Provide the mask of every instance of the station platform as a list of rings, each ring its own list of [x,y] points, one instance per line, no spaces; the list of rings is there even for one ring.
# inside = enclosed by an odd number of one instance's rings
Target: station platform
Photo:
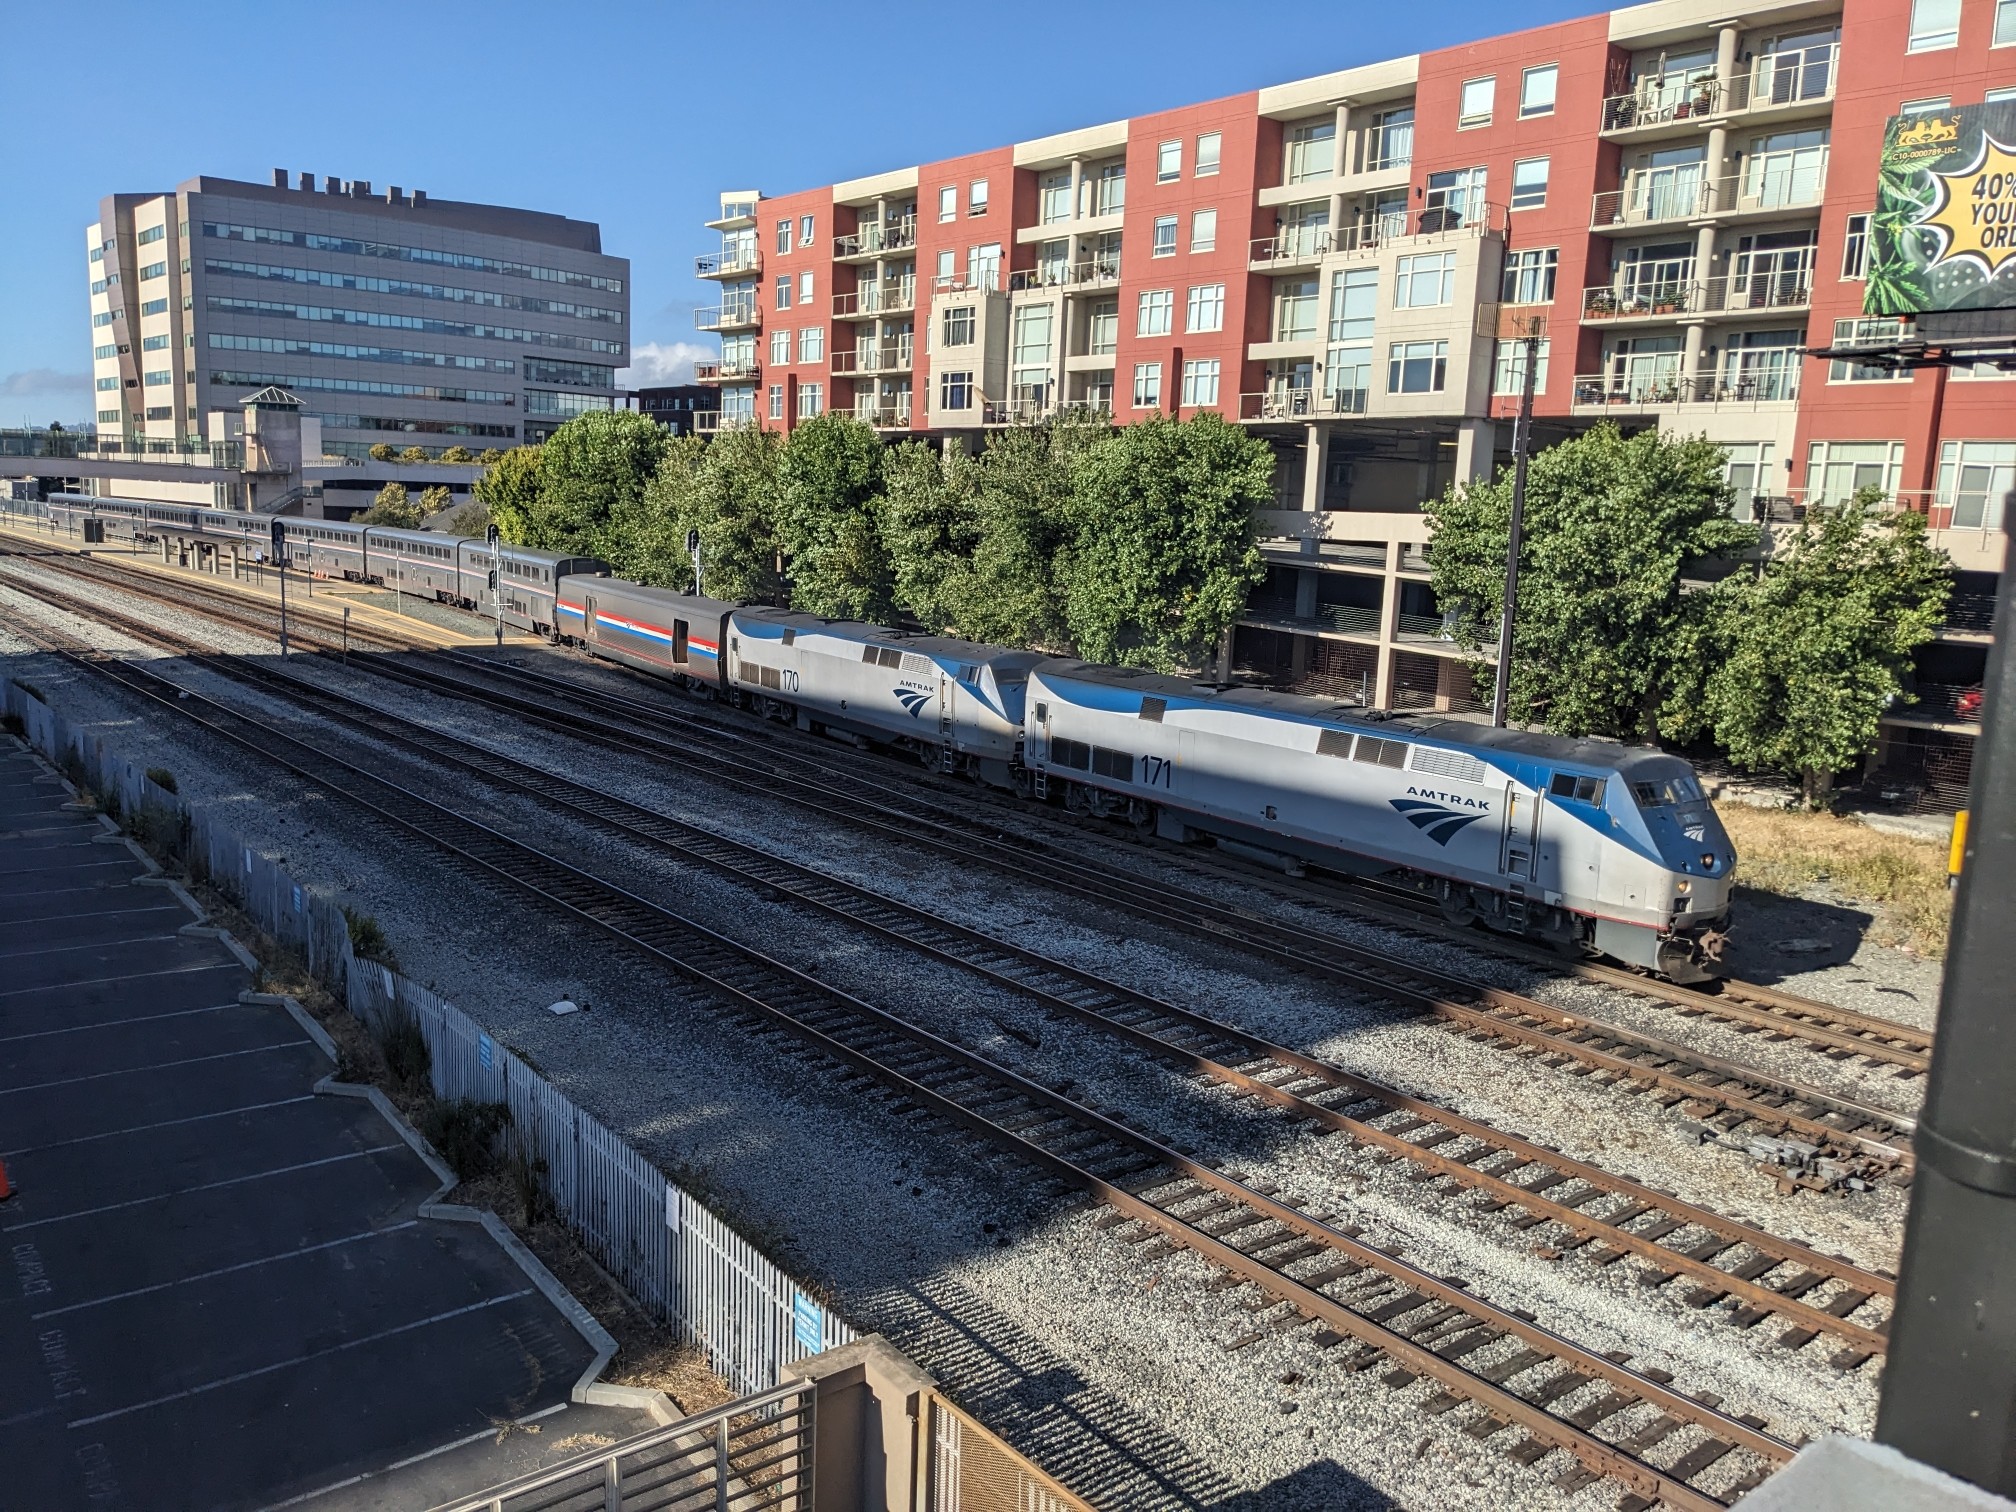
[[[570,1391],[596,1353],[558,1305],[482,1226],[419,1215],[441,1182],[371,1102],[313,1091],[332,1068],[328,1055],[281,1001],[247,1001],[248,967],[214,931],[184,932],[197,921],[171,888],[141,882],[150,868],[14,739],[0,736],[0,1155],[15,1193],[0,1205],[0,1481],[0,1504],[43,1509],[427,1506],[546,1462],[583,1434],[619,1437],[650,1425],[641,1413],[570,1405]]]

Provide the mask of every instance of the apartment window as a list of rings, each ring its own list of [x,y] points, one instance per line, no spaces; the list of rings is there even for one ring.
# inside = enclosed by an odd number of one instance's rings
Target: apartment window
[[[938,192],[938,220],[942,223],[954,221],[957,217],[957,186],[948,185],[940,188]]]
[[[801,384],[799,391],[799,415],[801,420],[815,417],[824,412],[823,393],[823,385],[818,383]]]
[[[799,285],[798,300],[801,305],[809,305],[814,301],[815,281],[815,274],[810,270],[802,272],[799,276]]]
[[[1868,442],[1816,441],[1809,445],[1807,483],[1809,504],[1837,505],[1850,501],[1864,488],[1876,488],[1887,497],[1895,494],[1900,475],[1903,447],[1901,442],[1883,441]]]
[[[999,271],[1002,249],[999,243],[973,246],[969,249],[968,262],[969,279],[976,288],[995,289],[999,287]]]
[[[1903,103],[1899,108],[1899,116],[1911,116],[1943,112],[1951,108],[1951,96],[1942,96],[1921,99]]]
[[[1314,279],[1284,279],[1275,281],[1274,296],[1274,340],[1279,342],[1312,340],[1316,335],[1318,284]]]
[[[1162,364],[1157,362],[1135,364],[1133,379],[1133,407],[1139,409],[1159,408],[1161,401],[1161,386]]]
[[[800,217],[798,236],[798,245],[801,249],[808,248],[812,245],[815,238],[815,219],[813,215],[808,214]]]
[[[1415,113],[1412,105],[1392,109],[1375,114],[1368,137],[1365,168],[1368,172],[1403,167],[1411,165]]]
[[[1937,483],[1936,502],[1952,510],[1951,526],[1963,529],[1999,530],[2003,523],[2007,497],[2016,487],[2016,442],[1948,441],[1941,444]]]
[[[975,217],[983,216],[988,212],[990,193],[990,185],[988,179],[980,179],[970,182],[968,197],[968,215]]]
[[[1489,125],[1492,120],[1495,94],[1495,78],[1488,77],[1464,82],[1461,87],[1458,124],[1459,128],[1471,128]]]
[[[1423,230],[1447,230],[1469,225],[1483,217],[1488,174],[1483,165],[1469,168],[1431,172],[1426,181],[1426,208],[1422,221]]]
[[[1867,276],[1870,244],[1871,213],[1851,214],[1846,218],[1841,276],[1845,280],[1864,280]]]
[[[1526,345],[1524,340],[1498,340],[1495,351],[1493,391],[1495,395],[1521,396],[1523,391]],[[1550,346],[1550,341],[1544,338],[1539,342],[1535,373],[1535,394],[1546,392]]]
[[[1558,249],[1527,249],[1507,253],[1503,271],[1501,299],[1506,304],[1536,304],[1551,303],[1554,297],[1558,264]]]
[[[1153,224],[1151,255],[1156,258],[1173,256],[1177,250],[1178,218],[1173,215],[1157,217]]]
[[[2016,45],[2016,0],[1997,0],[1991,46]],[[2006,95],[2009,91],[1992,91],[1989,97],[1990,103],[1998,93]]]
[[[1389,347],[1389,392],[1395,394],[1440,393],[1445,388],[1448,348],[1447,340],[1392,343]]]
[[[1218,215],[1216,209],[1203,209],[1192,212],[1190,250],[1193,254],[1214,251]]]
[[[1541,157],[1514,162],[1510,207],[1515,210],[1543,207],[1546,203],[1550,164],[1550,158]]]
[[[166,370],[146,372],[145,377],[145,383],[149,386],[165,386],[171,384],[174,380],[172,371]]]
[[[1986,91],[1983,100],[1984,104],[2006,103],[2016,100],[2016,88],[2000,88]],[[2016,0],[2009,0],[2009,4],[2016,5]],[[2016,37],[2012,37],[2011,41],[2016,41]]]
[[[1088,355],[1114,355],[1117,349],[1118,315],[1118,298],[1108,298],[1095,303],[1090,314],[1088,332]]]
[[[944,411],[965,411],[972,409],[973,397],[973,384],[971,371],[943,373],[940,378],[940,409]]]
[[[167,270],[166,261],[143,266],[140,271],[140,281],[147,281],[166,276]]]
[[[1835,320],[1833,342],[1834,347],[1890,344],[1900,340],[1905,331],[1905,321],[1895,317],[1855,317]],[[1911,375],[1907,370],[1873,364],[1864,364],[1849,360],[1836,359],[1830,363],[1829,382],[1867,382],[1908,380]]]
[[[1332,174],[1336,125],[1333,117],[1292,125],[1286,133],[1284,182],[1295,184],[1328,178]]]
[[[1222,133],[1212,132],[1199,135],[1196,140],[1196,150],[1193,177],[1215,176],[1219,173],[1222,143]]]
[[[1093,215],[1101,217],[1124,212],[1126,171],[1124,162],[1106,164],[1099,168],[1090,185],[1093,192]]]
[[[792,221],[787,217],[776,222],[776,253],[787,254],[792,251],[793,241],[793,230]]]
[[[1907,50],[1912,52],[1956,47],[1962,0],[1912,0]]]
[[[791,309],[792,301],[793,279],[790,274],[777,276],[775,283],[776,309],[783,310]]]
[[[1180,140],[1170,140],[1159,143],[1157,157],[1157,183],[1169,183],[1177,181],[1181,178],[1182,144]]]
[[[1558,79],[1558,64],[1549,64],[1525,69],[1522,74],[1520,104],[1520,117],[1525,118],[1552,114],[1555,108]]]
[[[1018,368],[1047,367],[1051,360],[1054,306],[1047,304],[1023,306],[1015,312],[1011,341],[1011,364]]]
[[[1758,519],[1760,503],[1770,496],[1775,479],[1772,467],[1775,448],[1773,442],[1722,442],[1726,457],[1725,477],[1732,494],[1732,515],[1739,520],[1752,523]]]
[[[824,328],[819,326],[800,329],[798,341],[798,358],[801,363],[810,363],[824,361]]]
[[[1186,330],[1190,333],[1215,332],[1223,330],[1225,284],[1217,283],[1189,288]]]
[[[779,329],[770,333],[769,342],[769,360],[775,366],[784,366],[791,361],[791,334],[789,330]],[[723,361],[725,365],[730,359],[724,347]]]
[[[1137,337],[1167,336],[1171,333],[1173,313],[1173,291],[1169,290],[1143,291],[1138,297],[1137,316]]]
[[[1401,257],[1398,261],[1394,306],[1398,309],[1420,308],[1452,304],[1455,253],[1450,251]]]
[[[1183,406],[1212,406],[1218,403],[1220,372],[1220,361],[1216,358],[1183,362],[1181,401]]]
[[[767,390],[767,413],[769,418],[780,421],[785,418],[784,405],[784,389],[782,385],[770,385]]]
[[[1039,183],[1039,222],[1046,225],[1064,222],[1071,218],[1070,188],[1070,175],[1068,171],[1059,170],[1044,175]]]
[[[949,348],[971,345],[974,341],[976,329],[976,308],[971,306],[948,307],[941,313],[942,345]]]
[[[1374,359],[1374,323],[1380,274],[1376,266],[1339,271],[1333,277],[1324,386],[1325,394],[1332,408],[1344,413],[1363,413],[1367,407]]]
[[[947,282],[953,277],[956,266],[956,254],[949,249],[939,251],[936,255],[936,275],[941,285]]]
[[[171,337],[165,334],[144,337],[142,344],[142,351],[165,350],[171,345]],[[112,355],[109,351],[100,353],[100,355]]]

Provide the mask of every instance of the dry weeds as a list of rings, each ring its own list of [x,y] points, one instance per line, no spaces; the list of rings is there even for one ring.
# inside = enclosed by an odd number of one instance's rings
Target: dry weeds
[[[1737,885],[1790,898],[1802,898],[1822,884],[1841,897],[1870,906],[1876,917],[1871,938],[1935,959],[1945,954],[1952,903],[1946,880],[1947,851],[1944,843],[1879,832],[1849,818],[1727,803],[1716,809],[1739,854]]]

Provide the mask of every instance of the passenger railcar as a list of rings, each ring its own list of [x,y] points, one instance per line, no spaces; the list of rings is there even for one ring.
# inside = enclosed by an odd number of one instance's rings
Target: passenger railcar
[[[699,685],[718,693],[724,691],[720,652],[727,641],[729,616],[736,606],[704,597],[678,594],[616,578],[570,575],[563,583],[557,606],[558,634],[596,655],[683,683]]]
[[[1135,671],[1053,660],[1036,667],[1029,680],[1025,758],[1046,792],[1060,788],[1066,806],[1184,839],[1197,831],[1252,850],[1363,874],[1398,873],[1439,898],[1447,916],[1587,949],[1685,981],[1703,978],[1727,924],[1734,850],[1685,762],[1659,753],[1594,741],[1573,741],[1446,720],[1377,719],[1328,701],[1262,690],[1225,690]]]

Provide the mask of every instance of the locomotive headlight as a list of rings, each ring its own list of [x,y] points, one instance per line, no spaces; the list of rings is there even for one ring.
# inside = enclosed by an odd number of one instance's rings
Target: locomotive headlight
[[[1701,863],[1705,870],[1712,872],[1716,863],[1716,859],[1714,853],[1704,852],[1701,857]]]
[[[1677,893],[1684,895],[1691,891],[1691,881],[1687,879],[1681,879],[1675,882],[1675,889]]]

